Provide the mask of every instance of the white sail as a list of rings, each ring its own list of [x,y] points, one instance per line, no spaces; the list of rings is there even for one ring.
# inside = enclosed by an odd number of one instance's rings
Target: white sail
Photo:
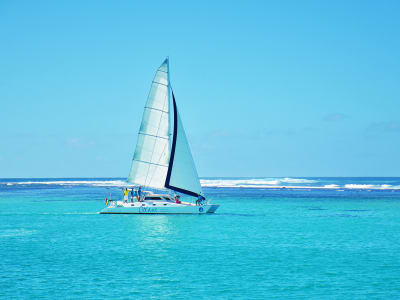
[[[168,188],[192,196],[197,196],[202,193],[202,190],[196,169],[185,133],[176,105],[174,94],[172,93],[173,100],[174,122],[174,128],[169,167],[165,185]]]
[[[164,188],[168,169],[169,157],[169,84],[168,71],[169,64],[168,57],[158,69],[154,78],[144,111],[135,151],[130,172],[127,181],[134,184],[160,189]]]

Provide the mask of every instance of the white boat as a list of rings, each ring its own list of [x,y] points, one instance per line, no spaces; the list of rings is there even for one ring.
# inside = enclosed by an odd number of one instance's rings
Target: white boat
[[[118,200],[106,199],[107,206],[99,213],[106,214],[195,214],[214,213],[220,205],[212,204],[204,197],[197,172],[178,111],[173,91],[170,84],[169,75],[169,62],[168,57],[158,69],[153,80],[148,98],[145,106],[136,146],[129,175],[127,179],[127,186],[137,189],[141,187],[144,191],[136,197],[131,197],[131,200]],[[190,201],[180,201],[177,197],[177,193],[190,198]]]
[[[102,214],[196,214],[213,213],[218,207],[218,205],[212,204],[197,205],[190,202],[186,202],[176,203],[173,197],[168,194],[156,194],[150,193],[145,196],[145,199],[139,202],[109,201],[109,205],[100,212]]]

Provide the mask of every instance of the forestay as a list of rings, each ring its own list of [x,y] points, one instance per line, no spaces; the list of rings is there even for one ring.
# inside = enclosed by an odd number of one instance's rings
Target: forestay
[[[169,66],[168,57],[158,69],[154,78],[144,111],[135,151],[130,172],[127,181],[138,185],[161,189],[165,188],[166,177],[168,169],[169,157],[169,77],[168,79]]]

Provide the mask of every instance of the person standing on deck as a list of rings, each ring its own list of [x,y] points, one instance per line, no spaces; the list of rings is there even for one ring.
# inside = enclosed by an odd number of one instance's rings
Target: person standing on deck
[[[126,187],[123,193],[124,197],[123,200],[124,202],[128,202],[128,198],[129,192],[127,188]]]
[[[133,204],[134,200],[134,195],[136,194],[134,188],[132,188],[130,194],[131,192],[131,201]]]
[[[198,197],[198,199],[196,201],[196,205],[201,205],[202,203],[205,199],[205,197],[199,194]]]
[[[141,187],[140,185],[137,191],[137,197],[139,203],[141,200]]]

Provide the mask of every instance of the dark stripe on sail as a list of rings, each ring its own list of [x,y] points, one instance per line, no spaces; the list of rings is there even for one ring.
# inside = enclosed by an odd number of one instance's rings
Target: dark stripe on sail
[[[172,92],[173,101],[174,117],[174,124],[173,137],[169,164],[167,174],[165,185],[165,187],[175,191],[195,197],[199,197],[199,194],[177,187],[173,186],[170,185],[170,179],[173,165],[174,161],[175,152],[177,135],[178,114],[174,95],[173,90]]]

